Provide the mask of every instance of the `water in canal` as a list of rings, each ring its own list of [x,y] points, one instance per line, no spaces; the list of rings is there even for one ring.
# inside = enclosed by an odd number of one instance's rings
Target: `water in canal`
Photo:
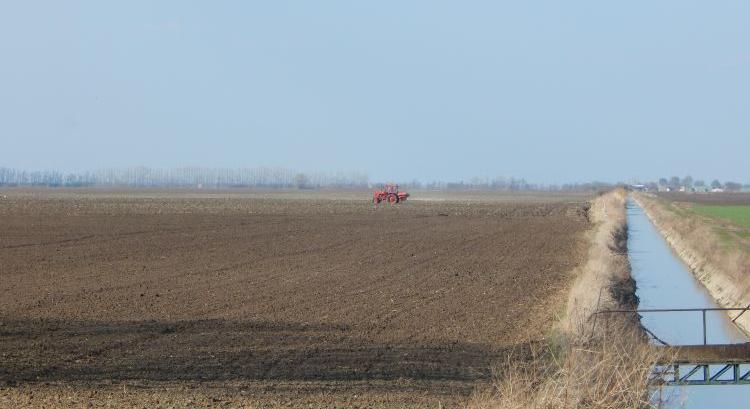
[[[641,309],[688,308],[716,307],[715,303],[702,285],[695,279],[686,266],[672,250],[644,212],[634,201],[628,200],[629,243],[628,243],[633,276],[637,284]],[[691,386],[665,391],[673,395],[673,401],[666,407],[696,409],[730,407],[750,407],[750,385],[728,385],[726,386]],[[664,341],[672,345],[703,344],[702,317],[700,312],[676,312],[672,313],[642,313],[642,324]],[[735,327],[724,312],[707,312],[707,343],[712,344],[749,342],[747,338]]]

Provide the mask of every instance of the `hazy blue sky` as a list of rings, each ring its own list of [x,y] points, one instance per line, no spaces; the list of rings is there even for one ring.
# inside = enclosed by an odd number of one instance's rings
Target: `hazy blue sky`
[[[750,1],[507,1],[262,1],[120,1],[5,1],[0,3],[0,166],[78,170],[114,166],[282,166],[305,170],[362,170],[375,179],[447,179],[507,175],[543,182],[598,179],[612,181],[677,174],[750,181]]]

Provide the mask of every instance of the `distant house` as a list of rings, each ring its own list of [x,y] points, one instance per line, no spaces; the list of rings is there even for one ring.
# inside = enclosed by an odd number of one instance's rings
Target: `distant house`
[[[631,189],[635,191],[648,191],[648,187],[646,185],[642,184],[633,184],[632,186],[631,184]]]
[[[714,193],[720,193],[724,192],[724,189],[722,188],[715,188],[711,189],[711,192]]]

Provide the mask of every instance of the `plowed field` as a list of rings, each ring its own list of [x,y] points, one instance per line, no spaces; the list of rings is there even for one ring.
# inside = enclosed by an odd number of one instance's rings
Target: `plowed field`
[[[249,194],[114,194],[36,191],[30,194],[11,190],[0,196],[0,246],[0,406],[158,406],[431,407],[460,405],[474,390],[490,383],[493,365],[511,353],[521,360],[530,343],[540,342],[547,333],[571,282],[571,272],[586,255],[583,232],[589,227],[584,197],[526,197],[518,200],[412,201],[400,206],[374,209],[363,192],[363,200],[331,201],[335,195],[302,195],[286,198]]]

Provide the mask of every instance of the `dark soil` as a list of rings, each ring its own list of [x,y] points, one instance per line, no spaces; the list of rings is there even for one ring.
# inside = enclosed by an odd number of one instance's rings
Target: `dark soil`
[[[486,386],[492,379],[492,365],[510,354],[522,360],[530,344],[542,341],[571,283],[570,273],[586,255],[581,232],[588,228],[584,202],[415,202],[374,210],[368,201],[202,197],[104,197],[58,194],[9,197],[0,202],[0,406],[113,406],[169,407],[198,406],[428,407],[461,405],[476,387]]]
[[[699,193],[662,192],[657,194],[660,197],[672,201],[705,204],[730,205],[750,205],[750,193],[730,193],[726,192],[722,193]]]

